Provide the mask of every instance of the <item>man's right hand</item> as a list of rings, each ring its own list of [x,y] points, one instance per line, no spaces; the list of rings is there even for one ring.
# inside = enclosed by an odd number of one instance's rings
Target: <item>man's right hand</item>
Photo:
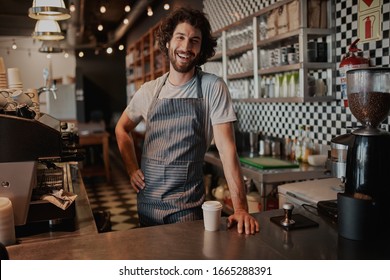
[[[145,187],[144,176],[144,175],[141,169],[138,169],[130,175],[130,183],[132,187],[137,193]]]

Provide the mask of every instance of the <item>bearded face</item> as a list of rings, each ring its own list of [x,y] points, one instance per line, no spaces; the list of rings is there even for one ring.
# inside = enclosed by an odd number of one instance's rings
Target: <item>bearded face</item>
[[[176,50],[170,47],[169,52],[169,59],[171,64],[176,71],[180,73],[186,73],[190,71],[197,65],[199,54],[197,55],[190,51],[185,52],[183,51]]]
[[[193,27],[189,24],[184,22],[177,25],[172,38],[168,45],[167,43],[169,58],[170,62],[174,70],[180,73],[186,73],[192,70],[197,64],[199,60],[199,55],[201,47],[201,32]]]

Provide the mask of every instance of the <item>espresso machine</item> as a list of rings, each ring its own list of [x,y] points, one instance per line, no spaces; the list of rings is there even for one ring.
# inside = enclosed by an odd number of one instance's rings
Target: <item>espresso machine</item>
[[[61,189],[67,192],[73,193],[72,175],[69,161],[79,161],[84,158],[82,150],[78,149],[78,134],[67,129],[68,123],[60,121],[46,114],[41,114],[39,119],[19,116],[15,114],[0,114],[0,196],[7,197],[11,200],[14,211],[14,226],[20,226],[36,222],[42,222],[57,223],[61,220],[67,220],[75,218],[75,203],[71,204],[68,208],[64,210],[45,200],[40,199],[43,193]]]
[[[345,192],[338,194],[337,202],[338,212],[338,226],[339,236],[353,240],[369,240],[390,237],[390,224],[388,220],[390,213],[390,133],[380,128],[381,122],[386,119],[390,111],[390,68],[366,68],[354,69],[347,71],[347,94],[350,111],[362,125],[353,131],[345,138],[349,140],[345,142],[348,146],[345,179]],[[337,142],[340,136],[333,141]]]

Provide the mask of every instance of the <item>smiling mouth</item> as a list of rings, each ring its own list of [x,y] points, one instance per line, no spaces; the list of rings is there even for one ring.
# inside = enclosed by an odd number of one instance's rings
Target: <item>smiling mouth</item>
[[[186,61],[190,59],[192,56],[191,54],[187,53],[176,53],[177,56],[182,60],[186,60]]]

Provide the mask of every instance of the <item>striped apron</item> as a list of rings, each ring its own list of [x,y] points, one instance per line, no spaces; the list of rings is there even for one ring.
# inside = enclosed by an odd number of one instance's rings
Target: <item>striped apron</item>
[[[141,163],[141,168],[145,176],[145,188],[139,192],[137,202],[140,226],[149,226],[201,219],[203,214],[201,207],[205,197],[203,178],[203,164],[206,147],[204,120],[204,106],[200,75],[197,71],[197,98],[175,98],[159,99],[158,96],[166,79],[157,90],[148,112],[146,124],[146,132]]]

